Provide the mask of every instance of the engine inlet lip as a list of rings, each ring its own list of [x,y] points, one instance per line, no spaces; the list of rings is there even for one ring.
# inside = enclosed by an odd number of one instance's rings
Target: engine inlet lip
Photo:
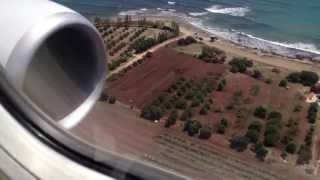
[[[103,87],[106,71],[106,64],[105,66],[106,56],[104,50],[105,48],[100,36],[94,26],[87,20],[77,13],[67,12],[53,14],[52,15],[31,27],[29,31],[25,33],[14,48],[10,56],[4,69],[5,75],[10,85],[11,97],[24,112],[32,119],[36,121],[36,124],[44,124],[36,120],[43,119],[43,118],[50,121],[55,121],[47,115],[35,104],[26,95],[23,91],[23,85],[25,76],[29,65],[32,61],[35,54],[42,44],[53,34],[64,28],[75,28],[79,29],[86,34],[93,43],[94,47],[92,47],[95,52],[97,60],[96,86],[92,92],[84,102],[80,106],[67,116],[58,122],[65,128],[71,128],[79,122],[89,111],[93,106],[99,97]]]

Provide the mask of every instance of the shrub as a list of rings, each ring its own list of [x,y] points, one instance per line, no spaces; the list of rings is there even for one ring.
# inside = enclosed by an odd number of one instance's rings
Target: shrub
[[[224,79],[220,81],[219,82],[217,87],[217,91],[223,91],[226,85],[226,80]]]
[[[315,73],[310,71],[302,71],[300,72],[295,72],[288,75],[287,78],[288,81],[294,83],[300,83],[305,86],[312,86],[319,80],[319,76]]]
[[[153,55],[153,53],[149,51],[148,51],[145,56],[148,58],[151,58]]]
[[[211,137],[212,133],[212,125],[207,125],[203,127],[201,127],[199,133],[200,131],[199,138],[202,139],[209,139]]]
[[[180,119],[181,121],[185,121],[192,117],[193,115],[191,110],[190,109],[187,109],[181,114]]]
[[[242,152],[246,150],[249,143],[249,139],[247,137],[239,135],[235,136],[231,139],[230,147],[233,149],[237,150],[238,152]]]
[[[291,142],[286,146],[285,150],[287,150],[285,151],[291,154],[294,154],[296,152],[296,148],[297,148],[296,144],[292,142]]]
[[[254,70],[252,76],[252,77],[256,79],[260,79],[262,76],[262,75],[261,71],[258,70]]]
[[[298,104],[294,106],[293,111],[294,112],[300,112],[302,109],[304,107],[299,104]]]
[[[167,40],[169,39],[167,38],[169,38],[167,33],[165,32],[163,33],[159,33],[157,40],[159,44],[160,43],[161,43]]]
[[[187,102],[185,101],[186,100],[180,99],[176,102],[175,107],[178,109],[185,109],[187,106]]]
[[[287,87],[287,80],[281,80],[279,84],[279,87]]]
[[[221,63],[221,64],[225,62],[226,56],[225,52],[219,49],[214,47],[205,46],[202,48],[202,52],[199,56],[199,59],[203,60],[204,62],[211,63]]]
[[[256,143],[259,139],[260,133],[256,130],[251,130],[249,129],[246,134],[246,137],[251,141],[249,142]]]
[[[109,98],[109,95],[105,94],[107,93],[102,93],[100,97],[100,101],[105,102],[107,102]]]
[[[273,80],[269,78],[268,77],[265,81],[266,84],[272,84],[273,82]]]
[[[191,107],[196,107],[200,105],[201,101],[199,99],[195,98],[194,98],[191,104]]]
[[[253,66],[253,62],[252,61],[247,59],[248,58],[240,57],[235,57],[229,62],[229,66],[230,64],[232,68],[231,71],[231,72],[235,73],[239,72],[241,73],[245,73],[248,67],[252,67]]]
[[[267,125],[265,133],[264,141],[264,145],[268,147],[272,147],[276,145],[275,144],[280,140],[280,132],[279,127],[278,127],[275,125]]]
[[[257,143],[255,147],[256,157],[258,159],[262,161],[264,161],[265,158],[268,153],[268,150],[262,145],[264,144],[258,143]]]
[[[115,104],[116,102],[116,98],[114,96],[110,96],[108,101],[110,105],[111,104]]]
[[[268,118],[269,120],[272,119],[282,120],[282,114],[281,113],[276,111],[273,111],[269,113]]]
[[[258,96],[260,92],[260,86],[258,85],[253,85],[250,90],[250,94],[253,96]]]
[[[310,87],[312,86],[319,81],[319,77],[316,73],[309,71],[302,71],[300,74],[301,83],[305,86],[310,86]]]
[[[315,123],[316,119],[317,119],[318,107],[318,103],[314,103],[310,104],[308,111],[308,115],[307,117],[309,121],[309,123],[313,123],[311,124]]]
[[[200,115],[207,115],[207,109],[204,107],[202,107],[199,112]]]
[[[311,148],[306,146],[301,146],[299,152],[298,151],[299,155],[297,161],[298,164],[308,164],[311,159],[312,159],[312,155]]]
[[[156,44],[156,40],[152,38],[140,37],[142,38],[137,39],[131,46],[131,48],[135,50],[136,53],[141,53],[148,49]]]
[[[219,134],[225,134],[225,132],[226,126],[220,123],[218,126],[217,131]]]
[[[254,130],[258,132],[261,132],[262,128],[262,123],[259,121],[254,121],[249,125],[248,129],[250,130]]]
[[[287,80],[290,82],[295,83],[300,83],[301,81],[300,73],[299,72],[296,72],[292,73],[287,76]]]
[[[177,115],[178,117],[178,112],[175,110],[173,110],[170,114],[168,118],[167,118],[165,123],[165,127],[168,128],[172,126],[176,123]]]
[[[141,117],[145,118],[145,119],[153,121],[158,120],[162,117],[164,113],[162,109],[160,107],[153,105],[147,105],[143,108],[142,112]]]
[[[190,100],[194,97],[192,92],[190,91],[186,93],[185,99]]]
[[[258,106],[255,110],[254,115],[255,116],[259,118],[263,118],[262,119],[266,118],[267,112],[266,108],[265,108],[261,106],[259,108]]]
[[[186,38],[182,38],[178,40],[177,44],[180,46],[185,46],[198,42],[191,36],[187,36]]]
[[[199,131],[202,126],[201,123],[200,123],[197,121],[192,121],[188,120],[188,122],[187,120],[184,127],[184,131],[187,131],[189,136],[195,136],[193,135],[198,134]]]

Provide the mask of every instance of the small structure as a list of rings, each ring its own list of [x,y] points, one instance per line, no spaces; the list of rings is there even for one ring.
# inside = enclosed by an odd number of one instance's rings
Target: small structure
[[[309,103],[314,103],[318,101],[318,97],[317,96],[314,92],[311,92],[307,94],[306,97],[306,102]]]
[[[215,42],[218,38],[215,36],[210,36],[210,42]]]

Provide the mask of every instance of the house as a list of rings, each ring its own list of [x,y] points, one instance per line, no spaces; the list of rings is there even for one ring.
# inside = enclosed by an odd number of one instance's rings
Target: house
[[[313,92],[311,92],[307,94],[306,97],[306,102],[309,103],[313,103],[318,102],[318,98],[316,94]]]

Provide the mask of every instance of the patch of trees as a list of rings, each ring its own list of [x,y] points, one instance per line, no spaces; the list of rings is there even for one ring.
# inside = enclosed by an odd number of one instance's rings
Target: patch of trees
[[[155,105],[147,105],[143,108],[141,116],[143,118],[151,121],[160,120],[160,118],[162,118],[164,114],[164,112],[162,108]]]
[[[129,39],[131,41],[132,41],[138,38],[142,33],[146,31],[146,28],[142,28],[140,29],[135,32],[134,33]]]
[[[180,32],[180,28],[179,24],[173,21],[171,23],[171,28],[168,29],[173,33],[173,35],[174,37],[179,36]]]
[[[229,63],[230,67],[231,65],[231,70],[229,70],[233,73],[239,73],[237,72],[244,73],[247,71],[247,68],[253,67],[253,63],[252,60],[248,60],[247,58],[243,57],[234,57]]]
[[[312,158],[312,145],[314,129],[314,126],[310,126],[310,128],[305,138],[305,144],[300,146],[300,148],[298,152],[298,156],[297,163],[300,164],[308,164]]]
[[[157,42],[156,41],[154,38],[147,38],[143,36],[143,37],[140,38],[135,41],[131,46],[131,48],[135,50],[136,53],[141,53],[145,51],[155,45],[156,45]]]
[[[168,128],[176,124],[176,121],[178,116],[178,112],[175,110],[171,111],[171,112],[169,116],[166,120],[165,125],[166,128]]]
[[[287,87],[287,80],[281,80],[279,84],[279,87]]]
[[[187,120],[184,125],[184,127],[183,131],[187,132],[189,136],[193,136],[198,134],[200,129],[202,128],[202,127],[201,123],[195,120]]]
[[[202,53],[197,57],[205,62],[210,63],[220,63],[220,64],[224,63],[226,59],[226,55],[225,52],[219,49],[214,47],[204,46],[202,49]]]
[[[237,150],[238,152],[242,152],[246,150],[248,146],[250,139],[245,136],[237,135],[233,137],[232,138],[230,142],[230,148]]]
[[[214,87],[211,81],[207,79],[197,80],[199,81],[189,80],[184,79],[186,78],[181,77],[170,85],[169,88],[148,105],[143,108],[141,117],[152,121],[157,120],[161,118],[166,115],[166,112],[171,112],[166,120],[165,125],[168,128],[174,125],[177,119],[184,121],[190,120],[193,116],[193,108],[196,107],[201,106],[204,112],[200,112],[205,115],[210,108],[211,101],[207,99],[207,96],[213,91]]]
[[[211,124],[207,124],[209,125],[206,125],[200,128],[199,133],[199,138],[202,139],[206,139],[204,140],[210,139],[211,135],[212,137],[213,128]]]
[[[294,142],[294,138],[298,135],[299,131],[299,127],[298,126],[300,119],[297,119],[289,118],[288,123],[286,125],[287,129],[284,134],[284,135],[281,140],[281,143],[286,146],[290,143]]]
[[[169,34],[165,32],[161,32],[161,34],[160,32],[157,38],[157,42],[160,43],[161,43],[169,39]]]
[[[129,57],[126,55],[122,55],[124,56],[121,56],[117,59],[116,60],[112,60],[110,64],[109,62],[108,65],[109,70],[112,70],[110,71],[114,70],[122,64],[128,61]]]
[[[254,147],[254,151],[256,154],[256,158],[262,161],[264,161],[265,158],[268,153],[268,151],[264,146],[262,143],[257,143],[257,145],[256,143]]]
[[[309,121],[309,123],[315,124],[313,123],[315,123],[317,119],[318,109],[318,103],[313,103],[311,104],[310,105],[308,111],[308,115],[307,117]]]
[[[246,135],[246,137],[251,141],[249,142],[256,143],[259,141],[260,135],[262,128],[262,124],[258,121],[254,121],[249,125]]]
[[[196,39],[195,39],[191,36],[187,36],[186,38],[182,38],[177,41],[177,44],[180,46],[186,46],[197,42]]]
[[[279,142],[280,138],[280,133],[282,128],[282,124],[281,119],[282,121],[282,115],[279,113],[275,111],[272,111],[268,116],[268,121],[266,125],[266,129],[264,135],[264,145],[268,147],[272,147],[276,145]]]
[[[256,108],[254,114],[254,116],[262,119],[265,119],[267,114],[267,109],[265,107],[261,106],[260,106]]]
[[[305,86],[312,86],[319,81],[319,77],[318,74],[310,71],[302,71],[300,72],[295,72],[288,75],[287,78],[288,81],[294,83],[300,83]]]
[[[294,154],[296,152],[297,148],[297,145],[293,142],[291,142],[286,146],[285,151],[291,154]]]

